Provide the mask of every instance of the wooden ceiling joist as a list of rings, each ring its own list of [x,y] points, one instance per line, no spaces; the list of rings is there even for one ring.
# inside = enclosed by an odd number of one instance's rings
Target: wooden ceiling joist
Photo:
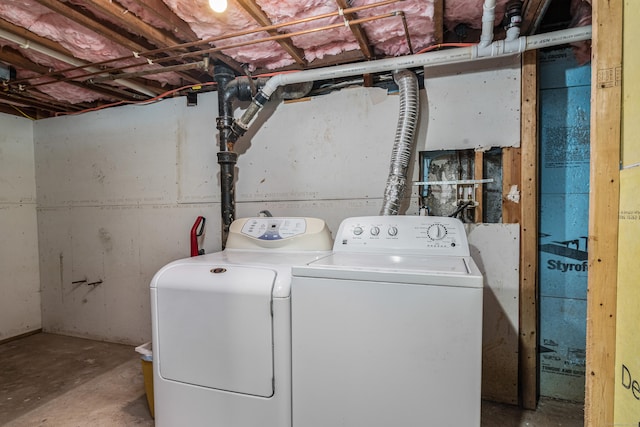
[[[39,74],[44,78],[52,78],[49,74],[49,68],[35,63],[24,57],[17,51],[8,47],[4,47],[0,52],[0,61],[13,64],[19,67]],[[115,99],[124,100],[133,98],[129,93],[122,91],[118,91],[112,87],[110,88],[102,86],[94,85],[89,86],[75,81],[69,81],[68,83],[77,87],[94,91],[104,96]],[[32,79],[37,79],[40,77],[35,77]]]
[[[133,51],[140,51],[149,49],[149,46],[144,47],[140,44],[127,37],[120,32],[114,30],[90,17],[85,15],[68,3],[55,0],[36,0],[37,2],[64,17],[116,43]]]
[[[109,40],[133,52],[140,52],[151,49],[152,45],[143,46],[140,42],[132,39],[121,32],[116,31],[104,24],[82,13],[81,11],[67,3],[56,0],[35,0],[40,4],[76,23],[91,30]],[[179,75],[183,78],[192,83],[197,83],[198,80],[185,73]]]
[[[4,30],[15,35],[23,38],[29,42],[36,43],[63,55],[70,56],[74,54],[59,44],[49,39],[40,36],[22,27],[20,27],[2,19],[0,19],[0,29]]]
[[[160,21],[164,22],[167,26],[171,28],[174,36],[186,42],[191,42],[199,40],[196,34],[194,33],[189,25],[172,12],[162,0],[135,0],[136,4]]]
[[[256,4],[254,0],[235,0],[254,19],[262,26],[269,26],[274,24],[271,21],[261,8]],[[280,45],[295,61],[299,66],[306,66],[307,62],[304,57],[304,52],[300,49],[293,45],[290,39],[282,39],[277,41]],[[267,32],[272,36],[280,34],[277,30],[268,30]]]
[[[199,18],[188,11],[179,12],[176,5],[162,0],[130,0],[126,2],[110,0],[36,0],[38,7],[33,7],[34,19],[43,14],[60,16],[62,26],[68,25],[78,32],[94,33],[121,48],[100,53],[105,59],[88,63],[80,45],[67,49],[75,41],[69,40],[57,42],[31,32],[26,24],[13,24],[15,17],[5,11],[6,20],[0,19],[0,29],[7,33],[0,41],[0,61],[17,69],[18,78],[5,83],[5,93],[24,94],[26,103],[31,101],[30,94],[47,98],[45,85],[65,82],[76,87],[90,90],[100,95],[100,102],[146,100],[169,91],[212,81],[211,67],[187,69],[208,58],[211,66],[217,63],[224,63],[238,75],[270,73],[322,67],[374,59],[385,54],[374,45],[385,40],[370,40],[362,24],[397,15],[390,13],[370,17],[360,11],[391,5],[404,19],[402,23],[406,34],[411,24],[413,6],[401,0],[368,0],[352,7],[350,0],[329,0],[316,10],[329,12],[316,14],[312,11],[297,10],[293,21],[281,22],[262,9],[258,0],[235,0],[237,6],[243,9],[256,23],[232,33],[222,32],[204,39],[199,37],[191,26]],[[306,59],[304,50],[294,44],[292,37],[343,27],[342,23],[315,27],[306,24],[303,31],[286,30],[287,26],[329,19],[336,22],[335,17],[344,18],[354,38],[347,35],[349,51],[327,54],[312,61]],[[290,65],[273,69],[274,64],[267,62],[266,68],[255,69],[261,62],[242,64],[225,54],[232,47],[246,46],[245,42],[231,40],[232,46],[219,46],[222,41],[258,33],[266,36],[248,43],[276,41],[293,60]],[[523,0],[522,34],[534,33],[551,0]],[[434,0],[434,29],[432,42],[439,43],[443,41],[444,22],[444,0]],[[147,75],[169,73],[171,84],[162,84]],[[82,107],[60,99],[50,105],[67,105],[70,112]],[[470,31],[463,41],[476,43],[478,35]],[[109,84],[98,82],[107,79],[119,79]],[[502,37],[501,31],[496,29],[496,40]],[[447,33],[447,40],[460,35]],[[29,47],[40,54],[29,55]],[[407,33],[407,41],[411,50],[411,38]],[[86,99],[97,99],[89,93]],[[415,34],[416,41],[425,42]],[[64,91],[56,91],[63,98]]]
[[[523,14],[521,28],[521,33],[524,35],[530,35],[536,32],[539,24],[551,0],[524,0],[523,5]]]
[[[354,25],[349,25],[349,29],[350,28],[359,45],[361,51],[366,59],[371,59],[373,55],[368,38],[362,28],[358,23]],[[336,0],[336,2],[341,9],[346,9],[350,6],[347,4],[347,0]],[[343,16],[350,21],[356,18],[355,14],[347,13]]]

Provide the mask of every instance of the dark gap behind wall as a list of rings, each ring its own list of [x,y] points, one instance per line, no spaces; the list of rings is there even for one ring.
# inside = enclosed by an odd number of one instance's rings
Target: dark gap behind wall
[[[421,208],[426,209],[428,215],[437,216],[450,216],[454,214],[465,222],[474,222],[474,206],[468,206],[460,211],[461,205],[466,203],[469,198],[469,192],[475,186],[455,184],[456,181],[474,180],[475,163],[476,155],[473,149],[465,150],[449,150],[427,151],[420,152],[420,178],[422,182],[433,183],[438,182],[438,184],[420,186],[420,199]],[[482,223],[502,223],[502,148],[493,148],[483,153],[482,159],[483,167],[483,179],[492,179],[494,181],[482,184],[482,200],[476,201],[482,204]]]

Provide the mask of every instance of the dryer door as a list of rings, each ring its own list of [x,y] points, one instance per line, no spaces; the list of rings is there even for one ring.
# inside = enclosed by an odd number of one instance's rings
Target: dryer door
[[[154,363],[159,363],[159,374],[166,379],[211,388],[265,397],[273,396],[273,348],[271,302],[271,294],[276,275],[273,270],[243,266],[180,264],[164,271],[157,281],[157,311],[158,343],[153,343]]]

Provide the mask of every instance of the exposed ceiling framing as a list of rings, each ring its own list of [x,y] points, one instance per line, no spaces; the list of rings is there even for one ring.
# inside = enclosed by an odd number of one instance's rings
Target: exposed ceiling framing
[[[25,116],[36,119],[126,103],[147,101],[194,91],[215,89],[212,74],[215,63],[224,63],[238,74],[254,75],[327,66],[408,54],[444,41],[477,43],[479,21],[482,11],[482,0],[306,0],[281,2],[270,0],[230,0],[228,15],[217,16],[205,7],[208,0],[4,0],[0,6],[0,71],[12,69],[10,79],[0,82],[0,112]],[[523,34],[535,33],[550,3],[567,3],[583,0],[523,0]],[[496,37],[500,37],[500,23],[506,0],[497,0]]]

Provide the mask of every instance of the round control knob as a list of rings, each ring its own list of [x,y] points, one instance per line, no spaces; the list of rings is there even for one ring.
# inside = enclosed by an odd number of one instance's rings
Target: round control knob
[[[373,236],[378,236],[380,231],[379,227],[375,226],[371,228],[370,233]]]
[[[363,228],[358,226],[353,229],[353,234],[357,236],[361,235],[363,232]]]
[[[441,240],[445,238],[448,232],[446,227],[441,224],[437,223],[429,226],[427,230],[427,234],[431,240]]]
[[[391,236],[396,236],[398,232],[398,231],[397,227],[393,226],[388,229],[388,234]]]

